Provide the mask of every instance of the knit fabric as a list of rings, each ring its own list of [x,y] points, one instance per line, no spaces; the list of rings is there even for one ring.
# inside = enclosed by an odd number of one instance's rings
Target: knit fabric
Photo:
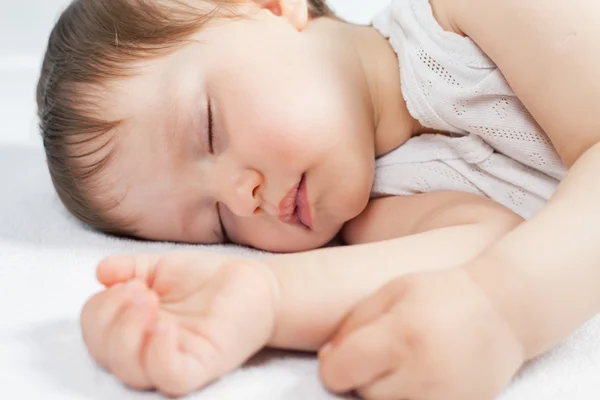
[[[445,190],[462,191],[484,195],[502,204],[525,218],[529,218],[544,205],[566,173],[566,169],[548,138],[513,92],[498,68],[472,40],[444,30],[435,19],[428,0],[392,0],[391,4],[374,19],[373,26],[388,39],[399,58],[402,92],[410,114],[424,126],[449,135],[427,134],[412,138],[408,142],[377,160],[373,196],[392,195],[404,195]]]

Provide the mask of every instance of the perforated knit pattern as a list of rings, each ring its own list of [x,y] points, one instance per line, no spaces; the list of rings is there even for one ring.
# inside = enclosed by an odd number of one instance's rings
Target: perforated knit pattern
[[[443,30],[434,17],[428,0],[392,0],[391,5],[375,18],[373,26],[388,38],[399,59],[402,91],[410,113],[424,126],[449,133],[449,135],[423,135],[412,139],[402,146],[378,160],[373,195],[403,195],[444,190],[456,190],[484,195],[506,206],[525,218],[529,218],[544,205],[566,173],[566,169],[548,138],[516,96],[495,64],[469,39]]]

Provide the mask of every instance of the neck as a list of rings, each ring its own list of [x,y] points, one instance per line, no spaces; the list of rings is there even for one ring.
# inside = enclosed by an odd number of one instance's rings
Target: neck
[[[375,29],[371,27],[348,25],[354,32],[356,49],[362,61],[365,74],[370,90],[375,112],[376,129],[375,134],[375,145],[376,155],[380,156],[393,150],[403,144],[412,137],[423,132],[424,129],[420,123],[410,115],[401,90],[399,62],[396,54],[387,40]]]
[[[409,114],[401,89],[398,57],[386,39],[374,27],[356,25],[333,19],[325,18],[311,21],[322,29],[327,30],[327,35],[334,35],[338,41],[346,45],[348,50],[353,52],[360,63],[360,79],[364,84],[368,105],[372,110],[375,127],[375,155],[380,156],[389,152],[400,146],[413,136],[422,133],[425,129]]]

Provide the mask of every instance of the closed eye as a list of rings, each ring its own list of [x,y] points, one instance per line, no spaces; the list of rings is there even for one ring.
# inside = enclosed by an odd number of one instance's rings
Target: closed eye
[[[214,150],[213,117],[213,112],[212,105],[210,97],[208,97],[207,106],[207,127],[208,145],[210,154],[214,156]],[[219,206],[218,202],[216,206],[217,217],[219,224],[219,238],[223,243],[227,243],[229,240],[226,230],[223,223]]]
[[[212,106],[211,101],[209,96],[207,104],[207,131],[208,139],[209,151],[211,155],[214,154],[214,150],[213,141],[214,137],[213,132],[213,117]]]

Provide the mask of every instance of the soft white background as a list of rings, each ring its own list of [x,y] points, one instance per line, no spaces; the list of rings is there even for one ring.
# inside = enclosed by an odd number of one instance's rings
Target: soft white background
[[[0,0],[0,142],[39,144],[35,115],[35,88],[38,71],[46,44],[47,37],[59,12],[70,2],[67,0]],[[344,18],[357,23],[367,23],[373,13],[382,8],[387,0],[330,0],[330,5]]]

